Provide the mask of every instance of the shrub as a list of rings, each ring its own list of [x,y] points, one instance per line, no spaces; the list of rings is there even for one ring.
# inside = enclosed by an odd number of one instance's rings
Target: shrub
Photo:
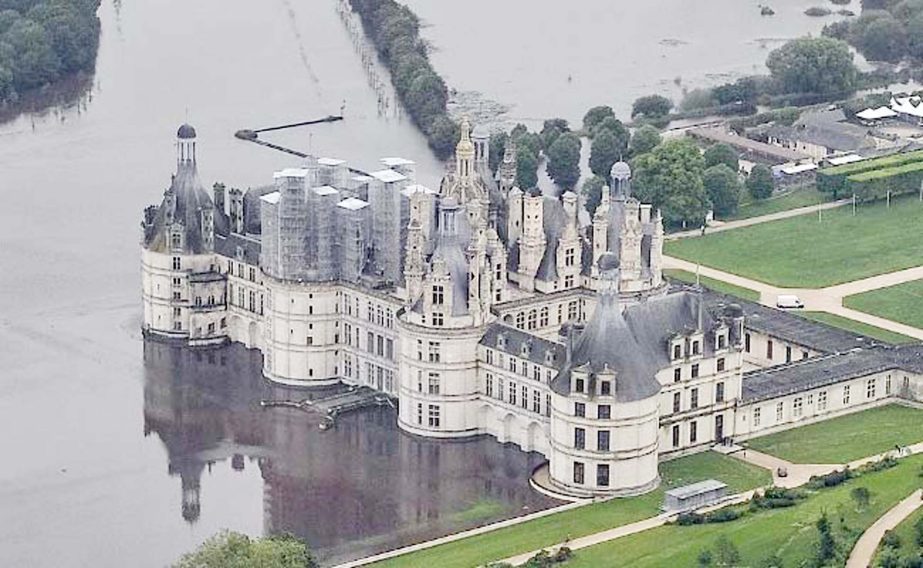
[[[682,526],[689,526],[693,525],[704,524],[705,520],[704,516],[698,513],[694,512],[686,512],[679,514],[676,520],[676,524]]]
[[[844,470],[836,471],[820,476],[812,476],[809,481],[809,487],[816,488],[821,488],[838,486],[851,478],[853,474],[849,468],[845,468]]]
[[[884,547],[893,548],[900,548],[901,544],[901,540],[899,535],[895,532],[891,530],[887,530],[883,536],[881,542]]]
[[[731,508],[724,508],[705,514],[705,523],[721,523],[733,521],[739,519],[742,515],[738,510]]]

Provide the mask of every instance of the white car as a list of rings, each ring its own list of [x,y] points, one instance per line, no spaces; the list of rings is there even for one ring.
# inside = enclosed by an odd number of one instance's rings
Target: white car
[[[779,295],[777,298],[777,302],[776,304],[778,308],[787,309],[797,309],[804,308],[804,304],[797,296],[793,295]]]

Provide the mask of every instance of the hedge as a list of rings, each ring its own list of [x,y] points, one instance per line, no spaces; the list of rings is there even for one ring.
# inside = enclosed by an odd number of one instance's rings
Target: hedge
[[[855,194],[858,201],[869,201],[886,197],[889,191],[892,195],[897,195],[919,191],[923,182],[923,161],[905,164],[901,166],[870,171],[850,176],[846,179],[846,189],[849,194]]]
[[[907,164],[918,162],[923,162],[923,150],[889,156],[826,168],[817,172],[816,180],[818,190],[835,196],[846,193],[851,194],[851,189],[847,187],[847,179],[860,174],[887,170]]]

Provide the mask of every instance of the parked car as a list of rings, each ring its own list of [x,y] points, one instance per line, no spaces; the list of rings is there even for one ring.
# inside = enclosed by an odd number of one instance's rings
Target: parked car
[[[804,308],[804,303],[795,295],[779,295],[777,298],[777,307],[784,309],[797,309]]]

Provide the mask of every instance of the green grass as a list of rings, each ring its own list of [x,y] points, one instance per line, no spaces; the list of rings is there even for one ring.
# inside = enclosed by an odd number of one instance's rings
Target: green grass
[[[778,554],[786,567],[811,566],[816,549],[817,537],[816,522],[826,511],[838,547],[837,567],[844,565],[846,556],[861,533],[889,509],[920,486],[916,473],[923,461],[923,456],[914,456],[901,461],[896,467],[879,472],[866,474],[835,488],[812,492],[807,499],[793,507],[761,511],[730,523],[688,526],[669,525],[576,551],[574,559],[564,564],[568,568],[630,567],[635,568],[698,567],[697,559],[702,550],[713,547],[719,535],[728,538],[740,551],[742,558],[741,566],[759,566],[761,561],[773,554]],[[858,509],[850,496],[852,488],[863,486],[871,491],[871,503],[864,509]]]
[[[838,315],[825,312],[801,311],[796,314],[808,319],[821,322],[825,324],[869,337],[881,341],[892,344],[902,344],[919,342],[917,339]]]
[[[909,516],[896,527],[892,530],[900,537],[900,546],[889,550],[901,556],[908,556],[913,553],[921,553],[923,546],[917,545],[915,540],[916,536],[914,525],[923,519],[923,507]],[[871,566],[879,566],[879,562],[884,555],[885,549],[880,546]]]
[[[721,219],[726,221],[743,219],[766,215],[822,203],[829,198],[827,194],[820,192],[813,186],[793,190],[783,195],[767,199],[742,202],[737,212],[729,217]]]
[[[844,305],[853,309],[923,329],[923,280],[918,280],[847,297],[844,301]]]
[[[661,489],[639,497],[612,500],[589,505],[436,547],[373,564],[379,568],[408,568],[412,567],[469,568],[532,550],[561,543],[568,537],[575,538],[658,515],[665,489],[706,479],[715,478],[727,483],[731,492],[738,492],[769,484],[772,478],[766,470],[713,452],[705,452],[660,464],[662,483]]]
[[[893,200],[891,209],[881,202],[859,206],[857,216],[853,216],[851,205],[824,211],[822,222],[814,213],[698,237],[665,242],[666,254],[781,287],[820,288],[916,266],[923,265],[923,239],[910,237],[920,233],[923,204],[914,197]]]
[[[751,301],[758,302],[760,298],[759,292],[751,289],[742,287],[704,276],[700,276],[700,281],[702,285],[714,291]],[[696,275],[688,271],[676,269],[667,269],[663,271],[665,276],[688,283],[696,283]]]
[[[825,463],[840,464],[887,451],[898,445],[907,445],[923,441],[923,411],[898,405],[888,405],[753,439],[748,442],[750,448],[796,463]],[[863,397],[865,392],[854,392],[852,396]],[[894,388],[899,384],[895,377]],[[885,388],[880,383],[878,388]]]
[[[839,166],[824,168],[818,172],[822,175],[853,175],[864,172],[894,167],[923,160],[923,151],[917,151],[893,154],[879,158],[850,163]]]
[[[490,499],[482,499],[477,501],[467,508],[452,515],[452,522],[460,524],[468,524],[492,518],[495,518],[503,512],[504,508],[503,504],[498,501]]]

